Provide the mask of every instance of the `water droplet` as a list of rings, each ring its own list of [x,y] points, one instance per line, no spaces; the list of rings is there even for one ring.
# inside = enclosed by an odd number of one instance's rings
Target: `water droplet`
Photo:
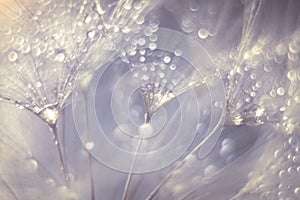
[[[259,88],[262,86],[262,82],[261,81],[258,81],[258,83],[257,81],[255,85],[258,89]]]
[[[59,53],[58,55],[57,53],[56,60],[59,62],[63,62],[65,58],[65,54],[63,53]]]
[[[88,31],[87,36],[88,34],[88,38],[93,39],[95,37],[96,33],[93,29],[92,31]]]
[[[134,4],[134,9],[138,10],[141,9],[142,6],[141,3],[137,2],[135,3]]]
[[[158,37],[157,35],[153,34],[149,37],[149,40],[153,42],[157,41]]]
[[[279,87],[277,90],[277,94],[281,96],[283,96],[285,93],[285,91],[283,87]]]
[[[255,97],[256,96],[256,92],[251,92],[250,95],[251,97]]]
[[[43,110],[41,114],[40,112],[40,116],[48,122],[48,123],[53,125],[54,124],[55,124],[59,114],[57,110],[55,109],[54,109],[47,108]]]
[[[176,65],[175,64],[171,64],[170,67],[171,70],[175,70],[176,69]]]
[[[14,51],[10,51],[12,52],[9,52],[8,56],[8,60],[11,62],[15,62],[18,58],[18,54]]]
[[[252,80],[256,79],[256,74],[254,73],[253,72],[250,76],[250,77]]]
[[[145,60],[146,60],[144,56],[141,56],[139,59],[140,62],[145,62]]]
[[[140,16],[135,20],[136,24],[140,25],[144,23],[144,17],[142,16]]]
[[[17,45],[22,45],[24,42],[25,41],[23,37],[21,36],[17,36],[15,42]]]
[[[131,31],[129,27],[127,26],[125,26],[120,30],[124,33],[129,33]]]
[[[294,191],[295,195],[300,195],[300,187],[296,187],[298,188],[294,188],[296,189]]]
[[[292,80],[292,81],[297,79],[297,74],[295,70],[290,70],[292,71],[289,71],[287,75],[288,79]]]
[[[39,81],[36,83],[36,87],[40,88],[42,85],[43,84]]]
[[[29,170],[32,171],[36,171],[38,168],[38,162],[34,159],[29,159],[27,162]]]
[[[264,71],[269,72],[273,71],[272,70],[272,67],[270,65],[266,64],[264,66]]]
[[[208,37],[209,33],[206,29],[202,28],[200,30],[199,28],[198,35],[200,39],[206,39]]]
[[[146,44],[146,40],[144,38],[140,38],[138,41],[138,43],[141,47],[142,46]]]
[[[125,8],[123,9],[130,10],[132,8],[131,5],[131,3],[130,2],[125,2],[127,3],[124,3],[123,7]]]
[[[281,170],[278,174],[280,178],[283,178],[284,177],[286,173],[285,170]]]
[[[207,176],[207,177],[212,175],[217,171],[217,167],[213,165],[208,165],[204,170],[204,175]]]
[[[53,187],[56,185],[55,181],[51,178],[47,178],[49,179],[46,179],[45,183]]]
[[[271,90],[270,93],[271,98],[272,97],[276,97],[276,91],[275,90]]]
[[[170,63],[171,59],[169,56],[165,56],[163,59],[164,62],[166,63]]]
[[[87,24],[91,22],[92,20],[92,18],[89,14],[87,17],[86,15],[84,22]]]
[[[149,45],[149,49],[153,51],[153,49],[154,51],[157,47],[156,43],[150,43]]]
[[[182,50],[178,49],[177,48],[174,52],[175,56],[181,56],[182,54]]]

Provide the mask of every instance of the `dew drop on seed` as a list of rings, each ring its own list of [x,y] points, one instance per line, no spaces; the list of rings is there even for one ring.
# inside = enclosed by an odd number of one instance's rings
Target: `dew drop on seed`
[[[200,39],[206,39],[207,38],[209,34],[207,30],[202,28],[200,30],[199,28],[198,35]]]
[[[267,72],[271,72],[272,71],[272,67],[270,65],[266,64],[265,66],[264,64],[264,71]]]
[[[65,54],[63,53],[59,53],[58,55],[57,53],[56,60],[59,62],[63,62],[65,58]]]
[[[155,43],[150,43],[149,45],[149,49],[153,51],[154,50],[158,47],[157,46]]]
[[[163,59],[164,62],[166,63],[170,63],[171,59],[169,56],[165,56]]]
[[[8,59],[10,62],[14,62],[18,59],[18,55],[15,51],[11,51],[8,55]]]
[[[95,145],[94,142],[88,141],[90,142],[86,142],[85,144],[85,148],[88,150],[92,150],[93,149]]]
[[[283,87],[279,87],[277,90],[277,93],[279,96],[283,96],[285,93],[285,91]]]
[[[177,48],[174,52],[175,56],[181,56],[182,54],[182,50],[178,49]]]

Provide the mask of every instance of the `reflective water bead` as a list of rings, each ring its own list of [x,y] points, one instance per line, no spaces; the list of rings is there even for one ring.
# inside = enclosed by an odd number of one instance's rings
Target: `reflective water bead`
[[[209,34],[207,30],[203,28],[201,28],[200,30],[199,28],[198,35],[200,39],[206,39],[207,38]]]
[[[137,2],[135,3],[134,4],[134,9],[138,10],[141,9],[142,5],[141,3]]]
[[[171,59],[169,56],[165,56],[163,59],[164,62],[166,63],[170,63]]]
[[[139,59],[140,62],[145,62],[146,58],[143,56],[142,55]]]
[[[154,51],[157,47],[156,43],[151,42],[148,47],[149,47],[149,49],[153,51],[153,49]]]
[[[217,171],[217,167],[213,165],[208,165],[204,170],[204,175],[207,176],[211,176],[212,175]]]
[[[176,69],[176,65],[175,64],[171,64],[170,67],[171,70],[175,70]]]
[[[258,89],[259,88],[262,86],[262,82],[261,81],[257,81],[255,85]]]
[[[95,145],[94,142],[90,141],[85,143],[85,148],[88,150],[92,150],[93,149]]]
[[[180,49],[176,49],[174,52],[175,56],[181,56],[182,54],[182,50]]]
[[[59,62],[63,62],[65,58],[65,54],[63,53],[59,53],[58,55],[57,53],[56,60]]]
[[[283,96],[285,93],[285,89],[283,87],[279,87],[277,90],[277,94],[281,96]]]
[[[292,70],[288,72],[287,75],[288,79],[292,80],[296,80],[297,78],[297,74],[295,70]]]
[[[8,56],[8,60],[11,62],[15,62],[18,58],[18,54],[14,51],[10,51],[12,52],[9,52]]]
[[[266,64],[264,66],[264,71],[269,72],[273,71],[272,70],[272,67],[270,65]]]
[[[88,31],[87,36],[88,34],[88,38],[93,39],[95,37],[96,33],[93,29],[92,31]]]

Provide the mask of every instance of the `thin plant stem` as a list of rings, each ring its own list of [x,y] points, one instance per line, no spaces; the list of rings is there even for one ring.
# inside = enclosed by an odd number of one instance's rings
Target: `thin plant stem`
[[[63,157],[62,149],[58,135],[57,122],[53,124],[49,124],[50,128],[51,128],[52,132],[54,135],[55,144],[57,145],[58,155],[59,153],[60,165],[62,166],[60,166],[64,176],[64,178],[67,184],[68,187],[69,185],[69,181],[67,177],[68,172],[66,164]]]
[[[162,186],[163,185],[174,175],[175,170],[179,168],[183,165],[185,164],[187,156],[195,154],[195,152],[199,150],[199,149],[211,136],[211,135],[215,133],[215,131],[216,131],[222,127],[216,126],[209,135],[200,143],[189,153],[186,154],[182,160],[178,162],[175,166],[165,177],[154,189],[148,196],[146,199],[147,200],[151,200],[155,196]]]
[[[127,177],[126,183],[124,188],[123,197],[122,195],[122,200],[127,200],[128,196],[129,186],[130,188],[130,183],[132,178],[133,172],[137,157],[139,151],[141,147],[143,141],[143,137],[141,137],[138,144],[137,148],[135,152],[134,158],[132,162],[132,165],[131,165],[129,173]],[[145,123],[149,123],[151,118],[150,117],[148,113],[148,111],[145,115]]]

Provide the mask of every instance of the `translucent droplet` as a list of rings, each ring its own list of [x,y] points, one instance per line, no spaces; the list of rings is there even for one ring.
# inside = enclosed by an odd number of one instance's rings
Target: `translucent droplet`
[[[141,47],[142,46],[146,44],[146,40],[144,38],[140,38],[138,41],[138,43]]]
[[[96,32],[93,30],[91,31],[90,31],[87,33],[88,37],[88,38],[93,39],[95,36]]]
[[[156,43],[150,43],[149,46],[150,51],[151,50],[155,50],[157,47]]]
[[[123,7],[125,8],[123,9],[130,10],[132,8],[131,5],[131,3],[130,2],[125,2],[127,3],[124,3]]]
[[[270,94],[271,97],[275,97],[276,95],[276,91],[275,90],[271,90],[269,94]]]
[[[252,80],[256,79],[256,74],[254,73],[253,72],[250,76],[250,77]]]
[[[34,171],[36,171],[38,168],[38,162],[34,159],[29,159],[27,162],[29,170]]]
[[[278,174],[280,178],[283,178],[284,177],[286,173],[285,170],[281,170]]]
[[[92,21],[92,17],[89,15],[88,14],[85,18],[84,22],[87,24],[91,22]]]
[[[25,41],[23,37],[22,36],[18,36],[15,41],[16,44],[18,45],[22,45],[24,42]]]
[[[134,9],[138,10],[141,9],[142,6],[141,3],[137,2],[135,3],[134,4]]]
[[[264,64],[264,71],[269,72],[273,71],[272,70],[272,67],[270,65],[266,64],[265,66]]]
[[[295,195],[300,195],[300,187],[296,187],[298,188],[294,188],[296,189],[294,191]]]
[[[52,125],[55,124],[58,118],[59,113],[58,112],[56,109],[53,109],[47,108],[43,110],[41,114],[40,112],[40,116],[44,119],[45,119],[45,121]]]
[[[259,88],[262,86],[262,82],[261,81],[258,81],[258,83],[257,81],[255,85],[258,89]]]
[[[63,53],[59,53],[58,55],[57,53],[56,60],[59,62],[63,62],[65,58],[65,54]]]
[[[125,26],[120,30],[124,33],[129,33],[130,32],[130,28],[127,26]]]
[[[211,176],[212,175],[217,171],[217,167],[213,165],[208,165],[204,170],[204,175],[207,176]]]
[[[149,40],[153,42],[157,41],[158,37],[157,35],[153,34],[149,37]]]
[[[178,49],[177,48],[174,52],[175,56],[181,56],[182,54],[182,50]]]
[[[14,51],[10,51],[12,52],[9,52],[8,56],[8,60],[11,62],[15,62],[18,58],[18,54]]]
[[[55,181],[51,178],[47,178],[49,179],[46,179],[45,183],[48,185],[52,186],[53,188],[56,184]]]
[[[145,62],[145,60],[146,60],[144,56],[141,56],[139,59],[140,62]]]
[[[199,28],[198,35],[200,39],[206,39],[208,37],[209,33],[206,29],[202,28],[200,30]]]
[[[140,16],[135,20],[136,24],[140,25],[144,23],[144,17],[142,16]]]
[[[92,150],[93,149],[95,145],[94,142],[88,141],[90,142],[86,142],[85,144],[85,148],[88,150]]]
[[[285,89],[283,87],[279,87],[277,90],[277,94],[281,96],[283,96],[285,93]]]
[[[176,69],[176,65],[175,64],[171,64],[170,67],[171,70],[175,70]]]
[[[43,84],[39,81],[37,82],[36,83],[36,87],[40,88],[42,85]]]
[[[255,97],[256,96],[256,92],[251,92],[250,95],[251,97]]]
[[[169,56],[165,56],[163,59],[164,62],[166,63],[170,63],[171,59]]]
[[[287,75],[288,79],[292,80],[292,81],[297,79],[297,75],[296,71],[292,70],[290,71],[289,71]]]

